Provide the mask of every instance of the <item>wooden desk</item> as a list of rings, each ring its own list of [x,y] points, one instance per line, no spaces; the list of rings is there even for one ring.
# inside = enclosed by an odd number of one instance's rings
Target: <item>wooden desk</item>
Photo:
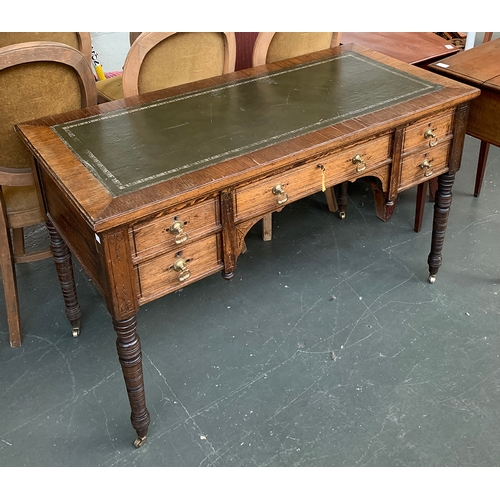
[[[106,104],[17,126],[17,132],[35,156],[40,192],[44,200],[51,243],[69,319],[77,336],[81,313],[76,296],[70,253],[76,256],[105,299],[117,336],[117,348],[131,407],[131,422],[138,435],[134,446],[141,446],[146,437],[150,419],[145,401],[140,340],[137,334],[136,315],[141,305],[219,271],[226,280],[233,276],[247,231],[268,212],[343,181],[370,176],[378,181],[377,199],[387,213],[398,193],[433,176],[440,176],[431,246],[428,262],[431,282],[439,269],[453,181],[460,165],[469,101],[478,95],[478,90],[360,48],[345,46],[270,65]]]
[[[341,44],[355,43],[410,64],[424,67],[428,64],[435,61],[459,52],[461,50],[444,39],[432,32],[342,32]]]
[[[479,196],[483,180],[490,143],[500,147],[500,39],[496,39],[488,42],[430,65],[428,69],[453,79],[476,87],[482,91],[480,97],[472,102],[466,133],[481,140],[480,151],[474,191],[474,196]]]

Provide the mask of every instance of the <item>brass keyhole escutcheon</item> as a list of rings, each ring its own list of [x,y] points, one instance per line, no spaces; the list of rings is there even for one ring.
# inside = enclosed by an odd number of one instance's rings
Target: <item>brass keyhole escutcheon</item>
[[[429,160],[425,159],[420,165],[420,169],[421,167],[424,171],[425,169],[424,176],[427,177],[432,176],[433,172],[432,166]]]
[[[359,154],[357,154],[352,158],[352,162],[355,166],[356,164],[356,171],[359,172],[365,170],[366,166],[366,164],[362,158],[363,157]]]
[[[170,227],[170,232],[175,236],[174,240],[176,244],[179,244],[185,242],[188,238],[188,234],[184,232],[184,223],[181,221],[175,221]]]
[[[174,262],[173,267],[174,270],[179,273],[178,278],[178,282],[182,282],[189,278],[190,276],[190,272],[187,267],[186,265],[186,261],[184,259],[180,258]]]
[[[278,184],[272,188],[272,193],[277,197],[276,200],[277,204],[280,205],[286,203],[288,200],[288,196],[285,191],[282,185]]]
[[[430,147],[434,146],[438,143],[438,139],[433,130],[429,127],[425,132],[424,134],[424,138],[429,139],[430,139],[429,144]]]

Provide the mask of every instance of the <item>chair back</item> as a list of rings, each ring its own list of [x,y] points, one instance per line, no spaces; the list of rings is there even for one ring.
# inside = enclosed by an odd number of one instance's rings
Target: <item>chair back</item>
[[[57,42],[24,42],[0,48],[0,141],[0,167],[9,168],[23,168],[30,167],[32,163],[32,156],[14,130],[15,124],[69,111],[96,104],[97,96],[94,77],[90,66],[83,55],[76,49]],[[20,212],[25,226],[26,210],[33,211],[35,217],[40,218],[36,194],[33,187],[12,187],[2,186],[1,190],[3,195],[11,227],[17,226],[13,212],[19,212],[20,205],[26,209],[24,213]]]
[[[143,32],[133,41],[125,61],[123,71],[123,97],[128,97],[220,75],[234,71],[236,56],[236,41],[234,32]]]
[[[252,58],[252,66],[257,66],[299,56],[340,45],[341,32],[260,32],[255,41]]]
[[[92,58],[92,42],[90,32],[0,32],[0,48],[3,47],[19,43],[30,42],[49,41],[61,43],[68,45],[80,51],[85,57],[89,64],[91,64]]]

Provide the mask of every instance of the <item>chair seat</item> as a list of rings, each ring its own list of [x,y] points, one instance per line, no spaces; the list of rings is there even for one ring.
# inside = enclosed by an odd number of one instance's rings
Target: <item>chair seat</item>
[[[124,98],[122,82],[123,78],[121,74],[113,77],[102,80],[96,82],[96,86],[100,102],[114,101],[120,99]]]
[[[6,186],[2,187],[9,227],[14,228],[21,228],[36,224],[45,221],[41,213],[35,186],[12,187]]]

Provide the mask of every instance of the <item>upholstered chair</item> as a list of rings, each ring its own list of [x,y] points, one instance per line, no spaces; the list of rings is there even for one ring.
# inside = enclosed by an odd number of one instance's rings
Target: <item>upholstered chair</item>
[[[139,34],[131,33],[130,39],[133,40],[125,61],[122,75],[96,82],[99,102],[106,102],[149,92],[224,74],[234,71],[236,55],[236,45],[234,32],[143,32]]]
[[[15,124],[96,104],[97,100],[94,75],[88,61],[79,50],[58,42],[26,42],[8,45],[0,49],[0,262],[0,266],[4,290],[11,347],[20,346],[22,342],[19,304],[15,268],[16,264],[37,260],[51,256],[50,249],[26,253],[24,241],[24,229],[44,222],[44,212],[35,185],[33,170],[33,158],[14,130]]]

